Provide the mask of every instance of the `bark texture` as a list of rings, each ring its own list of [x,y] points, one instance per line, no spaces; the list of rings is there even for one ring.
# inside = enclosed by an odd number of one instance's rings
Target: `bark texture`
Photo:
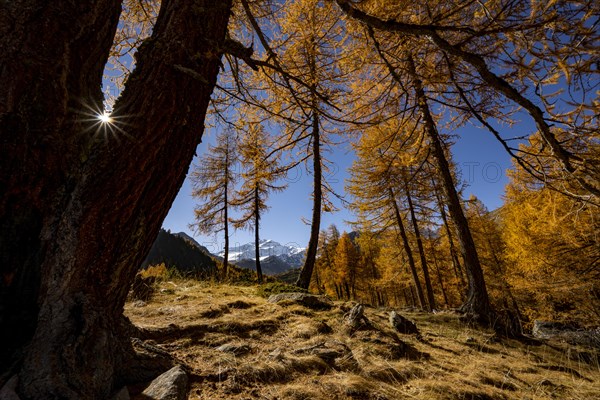
[[[467,298],[461,307],[461,310],[483,323],[492,323],[492,311],[482,270],[474,241],[457,192],[454,183],[441,139],[430,111],[422,82],[418,76],[413,60],[409,57],[408,62],[409,72],[413,80],[417,103],[422,116],[425,130],[430,142],[432,153],[436,160],[450,215],[457,228],[460,248],[468,278],[468,289]]]
[[[408,203],[413,229],[417,243],[420,260],[427,294],[428,307],[428,311],[433,311],[436,307],[435,299],[430,277],[428,265],[419,228],[414,206],[408,184],[404,184],[406,198]]]
[[[256,184],[254,192],[254,204],[255,226],[254,225],[255,233],[255,262],[257,274],[258,283],[263,284],[263,278],[260,257],[259,228],[260,218],[260,214],[259,199],[260,201],[258,184]]]
[[[409,267],[417,293],[420,307],[421,309],[425,309],[426,303],[419,277],[416,268],[416,266],[413,255],[408,238],[396,199],[396,195],[391,187],[388,187],[388,191],[391,203],[393,208],[396,221],[402,240],[403,246],[407,256]]]
[[[311,224],[311,232],[307,252],[306,259],[296,283],[297,286],[305,289],[309,288],[312,275],[315,265],[318,246],[320,226],[323,193],[322,192],[322,163],[320,151],[320,134],[319,117],[315,106],[313,109],[312,134],[313,166],[313,206]]]
[[[0,78],[3,83],[0,93],[0,262],[0,329],[3,346],[0,362],[0,371],[19,371],[19,393],[23,399],[107,399],[111,391],[132,380],[149,378],[156,370],[134,367],[144,362],[126,338],[122,312],[130,282],[149,249],[185,177],[189,165],[202,135],[204,117],[220,65],[219,43],[224,42],[231,2],[164,0],[152,37],[143,44],[137,55],[137,65],[114,109],[115,124],[122,130],[112,131],[89,115],[91,109],[101,113],[102,98],[101,89],[102,75],[120,15],[121,0],[42,1],[23,0],[0,3]],[[194,70],[202,81],[183,73],[178,66]]]

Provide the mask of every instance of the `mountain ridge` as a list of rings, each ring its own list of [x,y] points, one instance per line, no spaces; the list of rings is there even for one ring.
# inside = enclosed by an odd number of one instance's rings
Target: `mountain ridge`
[[[259,240],[259,251],[263,273],[270,275],[279,274],[301,266],[304,261],[306,249],[292,242],[283,245],[271,239]],[[250,242],[239,246],[230,247],[228,257],[229,261],[241,267],[255,270],[255,242]],[[224,250],[216,254],[216,257],[224,258]]]

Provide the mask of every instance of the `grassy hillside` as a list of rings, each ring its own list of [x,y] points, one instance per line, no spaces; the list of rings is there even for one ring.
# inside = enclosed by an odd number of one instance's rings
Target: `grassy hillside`
[[[591,399],[600,398],[600,369],[597,350],[574,347],[562,342],[529,343],[497,337],[493,332],[467,326],[453,313],[428,314],[397,310],[417,324],[421,335],[396,334],[388,323],[388,310],[366,308],[365,315],[371,323],[353,332],[344,321],[344,315],[354,304],[338,302],[329,310],[319,311],[291,303],[272,304],[257,294],[257,286],[210,285],[195,281],[160,282],[156,296],[148,303],[136,302],[126,304],[126,315],[137,325],[144,328],[152,343],[172,354],[189,368],[192,384],[189,399],[379,399]]]

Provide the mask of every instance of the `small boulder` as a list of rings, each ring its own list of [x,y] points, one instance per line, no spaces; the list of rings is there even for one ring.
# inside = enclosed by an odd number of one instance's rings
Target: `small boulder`
[[[145,301],[141,300],[137,300],[132,303],[132,305],[133,307],[140,308],[147,306],[147,303]]]
[[[270,296],[268,300],[271,303],[290,302],[300,304],[306,307],[313,309],[321,310],[325,309],[329,309],[333,307],[333,303],[328,297],[321,295],[315,295],[306,293],[296,292],[290,292],[288,293],[281,293]]]
[[[556,339],[565,341],[570,344],[577,345],[581,345],[596,348],[600,348],[600,328],[592,329],[583,329],[576,325],[557,322],[541,321],[535,319],[532,331],[532,336],[539,339]]]
[[[364,325],[370,325],[368,320],[364,314],[364,307],[361,303],[357,304],[344,315],[345,323],[353,330],[357,329]]]
[[[155,400],[183,400],[187,399],[188,391],[188,377],[186,373],[180,365],[177,365],[156,378],[151,383],[142,393],[142,396]]]
[[[275,350],[271,351],[268,355],[269,358],[279,361],[285,358],[282,350],[281,348],[276,348]]]
[[[392,327],[393,328],[400,333],[407,334],[419,334],[419,331],[416,325],[411,321],[399,314],[394,311],[391,311],[389,317],[389,321]]]
[[[573,328],[561,323],[556,322],[535,320],[533,326],[532,331],[532,335],[537,338],[542,339],[548,339],[553,337],[566,330],[574,330]]]
[[[249,345],[243,344],[224,344],[216,348],[216,350],[223,352],[231,353],[237,356],[243,355],[248,353],[251,351],[251,347]]]

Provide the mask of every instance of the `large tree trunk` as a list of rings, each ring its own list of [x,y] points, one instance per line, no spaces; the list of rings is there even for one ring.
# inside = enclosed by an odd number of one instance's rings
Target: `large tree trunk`
[[[0,3],[0,78],[2,85],[0,92],[0,227],[1,280],[0,287],[0,330],[2,337],[1,371],[12,368],[20,374],[19,394],[25,399],[106,399],[113,390],[131,380],[148,378],[154,371],[134,368],[134,353],[121,327],[123,307],[131,280],[150,247],[184,179],[202,132],[205,113],[217,75],[221,56],[214,51],[225,38],[231,2],[164,0],[153,34],[138,51],[137,66],[115,106],[115,124],[127,133],[112,132],[85,113],[102,107],[101,83],[103,70],[119,18],[122,3],[118,0],[42,1],[23,0]],[[196,71],[201,81],[181,72],[179,66]]]
[[[412,78],[418,106],[422,116],[426,134],[428,135],[432,152],[437,162],[438,169],[448,204],[450,216],[456,225],[458,232],[458,238],[461,252],[463,257],[469,285],[466,302],[461,306],[461,310],[484,323],[492,323],[492,312],[483,273],[473,238],[466,218],[451,174],[450,169],[437,128],[430,111],[422,82],[418,76],[413,60],[409,56],[408,61],[409,72]]]

